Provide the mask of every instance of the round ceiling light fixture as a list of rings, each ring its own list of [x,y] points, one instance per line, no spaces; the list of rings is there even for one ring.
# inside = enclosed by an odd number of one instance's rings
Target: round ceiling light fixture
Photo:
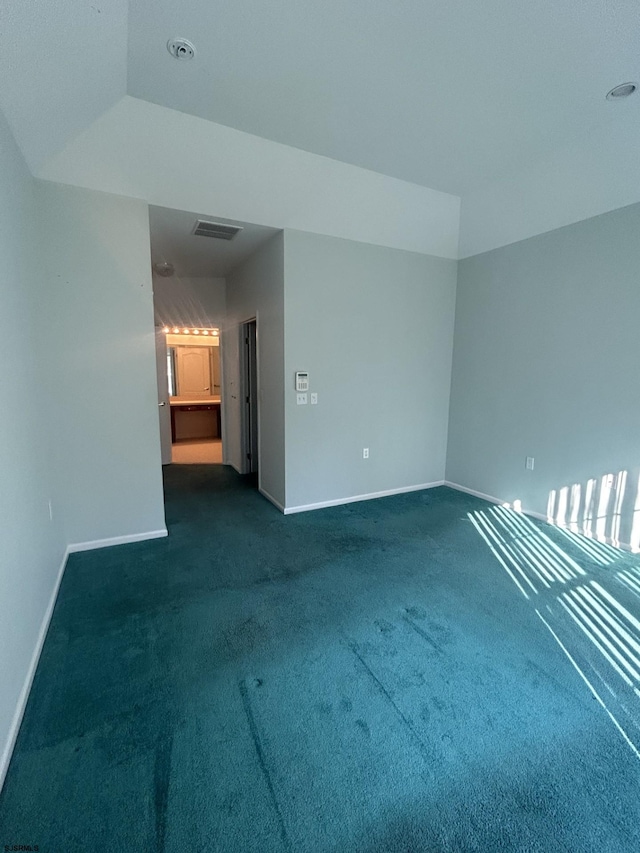
[[[607,93],[606,98],[608,100],[617,100],[626,98],[636,92],[637,88],[637,84],[632,82],[621,84],[613,88]]]
[[[166,262],[157,262],[152,265],[154,270],[160,277],[169,277],[173,276],[174,272],[174,267],[172,263]]]
[[[195,46],[189,41],[183,38],[172,38],[167,43],[167,48],[169,52],[175,59],[182,60],[189,60],[194,59],[196,52]]]

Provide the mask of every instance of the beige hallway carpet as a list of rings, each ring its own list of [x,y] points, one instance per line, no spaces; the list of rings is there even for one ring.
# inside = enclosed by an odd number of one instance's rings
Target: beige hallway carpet
[[[222,464],[222,442],[219,440],[198,440],[180,441],[172,445],[172,463],[177,464]]]

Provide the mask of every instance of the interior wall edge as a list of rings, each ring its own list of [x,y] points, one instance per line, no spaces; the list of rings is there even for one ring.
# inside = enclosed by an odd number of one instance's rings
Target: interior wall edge
[[[262,495],[278,509],[281,513],[286,514],[286,510],[284,506],[277,500],[267,491],[261,486],[258,489],[259,493]],[[232,465],[236,471],[235,466]]]

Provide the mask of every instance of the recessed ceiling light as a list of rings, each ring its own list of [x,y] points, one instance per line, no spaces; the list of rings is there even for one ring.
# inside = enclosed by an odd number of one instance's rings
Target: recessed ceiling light
[[[637,89],[637,83],[629,82],[617,86],[610,90],[606,95],[606,99],[611,100],[615,100],[628,97],[634,93]]]
[[[190,60],[194,58],[196,53],[195,47],[189,40],[182,38],[172,38],[167,43],[167,48],[170,54],[175,58],[179,60]]]

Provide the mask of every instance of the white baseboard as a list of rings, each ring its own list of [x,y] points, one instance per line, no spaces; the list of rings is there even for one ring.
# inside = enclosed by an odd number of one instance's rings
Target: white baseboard
[[[487,501],[493,503],[502,505],[508,503],[504,500],[478,491],[446,480],[443,485],[471,495]],[[540,520],[546,521],[548,520],[546,515],[530,510],[522,508],[522,513],[526,515],[534,517]]]
[[[32,685],[57,598],[70,550],[66,548],[45,613],[43,617],[33,653],[23,686],[19,696],[16,708],[9,731],[8,737],[0,759],[0,792],[3,786],[24,714]]]
[[[454,489],[474,496],[492,503],[501,504],[505,504],[505,501],[495,497],[453,482],[445,480],[444,485]]]
[[[259,487],[258,490],[264,497],[283,513],[286,513],[284,506],[265,490],[261,487]]]
[[[349,504],[350,503],[363,501],[412,492],[424,490],[444,485],[444,481],[440,480],[434,482],[403,487],[337,499],[310,504],[284,508],[284,514],[291,514],[324,508]]]
[[[68,553],[74,553],[119,545],[161,538],[168,536],[168,532],[166,528],[156,530],[90,541],[77,543],[73,543],[68,546]]]
[[[449,481],[445,481],[444,485],[456,490],[466,493],[495,504],[504,505],[506,501]],[[544,514],[522,507],[521,512],[525,515],[538,519],[557,527],[561,529],[567,529],[548,520],[548,517]],[[622,542],[614,542],[610,537],[606,537],[603,543],[632,553],[632,548],[630,543]],[[578,531],[575,535],[580,535],[597,543],[601,541]]]

